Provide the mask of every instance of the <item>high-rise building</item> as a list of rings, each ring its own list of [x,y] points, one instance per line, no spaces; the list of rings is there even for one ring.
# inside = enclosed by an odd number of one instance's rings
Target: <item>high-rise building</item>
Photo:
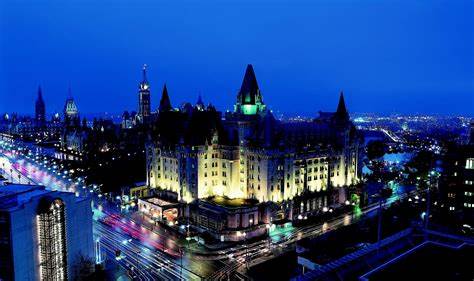
[[[35,104],[35,118],[36,126],[39,127],[44,127],[46,122],[46,116],[45,118],[46,112],[45,107],[45,103],[42,96],[42,91],[40,86],[38,89],[38,95]]]
[[[83,197],[76,197],[74,193],[45,190],[44,186],[12,184],[0,187],[0,280],[73,280],[80,264],[81,258],[94,259],[94,249],[92,229],[92,213],[90,199]]]
[[[147,79],[146,72],[146,65],[144,65],[143,68],[143,76],[142,80],[139,85],[139,96],[138,113],[138,117],[140,122],[146,122],[150,116],[151,114],[150,88],[150,86]]]

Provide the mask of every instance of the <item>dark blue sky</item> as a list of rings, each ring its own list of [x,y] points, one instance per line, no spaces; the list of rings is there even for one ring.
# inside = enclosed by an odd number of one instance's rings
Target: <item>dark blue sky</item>
[[[338,92],[344,89],[349,110],[353,112],[474,114],[474,1],[436,0],[377,1],[373,0],[244,1],[116,0],[2,0],[0,4],[0,112],[32,112],[38,84],[42,86],[48,112],[61,110],[70,85],[80,110],[88,113],[137,109],[137,87],[141,74],[141,65],[147,62],[152,90],[152,107],[157,107],[162,85],[166,81],[173,105],[195,100],[200,91],[206,103],[210,101],[222,110],[231,108],[248,62],[253,64],[265,101],[272,109],[294,114],[299,113],[315,114],[319,110],[335,110]]]

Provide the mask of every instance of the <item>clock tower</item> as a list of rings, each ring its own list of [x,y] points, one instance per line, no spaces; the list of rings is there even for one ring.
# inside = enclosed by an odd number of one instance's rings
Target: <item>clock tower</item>
[[[146,63],[143,67],[143,76],[142,80],[139,85],[139,101],[138,116],[140,120],[140,122],[144,122],[149,118],[151,113],[150,110],[151,107],[150,102],[150,88],[149,84],[147,80],[146,71]]]

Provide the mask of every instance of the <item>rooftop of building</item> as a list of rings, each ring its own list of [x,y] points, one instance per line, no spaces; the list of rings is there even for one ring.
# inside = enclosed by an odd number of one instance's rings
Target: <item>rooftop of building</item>
[[[400,280],[404,279],[425,280],[466,280],[471,279],[474,275],[474,271],[471,263],[474,258],[474,245],[462,244],[455,246],[443,244],[436,242],[430,241],[423,243],[407,252],[363,275],[360,280]]]
[[[223,207],[232,209],[239,208],[252,207],[257,205],[258,204],[258,200],[251,199],[237,198],[233,198],[233,199],[223,196],[211,196],[202,201],[204,201]]]
[[[10,184],[6,184],[8,185],[0,186],[0,209],[10,209],[30,200],[34,197],[40,195],[47,193],[51,191],[46,191],[44,186],[34,185]]]
[[[67,194],[74,195],[74,193],[66,192],[62,192],[50,190],[46,189],[44,186],[38,185],[14,184],[8,184],[0,186],[0,210],[11,210],[18,207],[27,202],[31,201],[35,197],[55,193],[63,193]],[[77,199],[78,201],[86,199],[86,197],[78,197]]]
[[[148,198],[143,198],[142,200],[157,206],[164,207],[169,207],[177,205],[179,203],[169,201],[162,199],[161,199],[157,197],[146,197]]]
[[[449,234],[430,230],[426,231],[414,228],[409,228],[382,240],[378,250],[377,243],[371,244],[351,253],[327,263],[317,266],[315,270],[298,276],[297,280],[401,280],[405,279],[412,280],[471,280],[466,276],[474,277],[474,268],[468,264],[474,256],[474,239]],[[445,260],[447,256],[452,257],[449,261]]]

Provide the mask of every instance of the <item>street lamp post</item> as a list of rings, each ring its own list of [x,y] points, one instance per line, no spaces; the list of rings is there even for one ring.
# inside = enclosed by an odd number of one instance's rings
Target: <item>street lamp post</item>
[[[184,248],[180,247],[180,252],[181,256],[180,263],[180,279],[182,279],[183,263],[183,249]]]
[[[267,230],[268,238],[267,236],[268,246],[268,247],[271,252],[271,239],[270,235],[271,225],[269,224],[266,225]]]
[[[424,224],[425,232],[425,234],[428,229],[429,225],[430,210],[431,200],[431,195],[430,190],[431,192],[431,186],[433,183],[433,177],[435,177],[435,184],[437,188],[438,184],[438,178],[436,174],[436,172],[432,171],[429,175],[429,184],[427,190],[427,200],[425,219]]]
[[[248,252],[247,237],[247,233],[245,230],[243,234],[244,238],[245,254],[245,261],[247,271],[249,269],[248,264]]]
[[[247,231],[246,229],[244,233],[245,247],[246,252],[245,256],[246,268],[248,271],[249,267],[248,250],[247,235]],[[249,226],[252,227],[253,225],[253,219],[250,219],[249,222]]]

